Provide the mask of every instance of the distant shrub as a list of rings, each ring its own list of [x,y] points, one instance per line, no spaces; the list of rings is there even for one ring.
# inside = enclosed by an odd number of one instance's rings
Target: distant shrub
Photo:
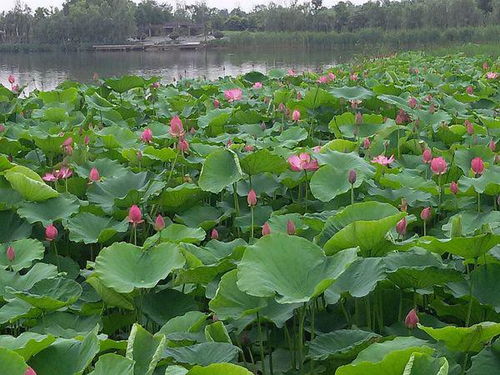
[[[215,31],[213,34],[213,36],[217,39],[222,39],[224,37],[224,33],[220,31]]]

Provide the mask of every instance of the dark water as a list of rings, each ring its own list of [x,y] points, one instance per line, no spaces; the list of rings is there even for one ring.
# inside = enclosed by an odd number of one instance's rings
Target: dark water
[[[148,76],[161,76],[164,83],[183,77],[193,78],[202,76],[212,79],[227,75],[235,75],[254,70],[265,72],[275,67],[290,68],[298,70],[314,70],[327,67],[337,63],[347,61],[353,56],[353,52],[325,51],[304,51],[298,50],[276,51],[253,51],[202,50],[196,51],[134,52],[91,52],[69,53],[50,52],[38,53],[0,53],[0,84],[7,85],[7,77],[11,74],[17,77],[22,85],[28,85],[29,92],[34,89],[51,90],[61,82],[69,79],[84,82],[90,82],[95,72],[101,77],[119,76],[126,74],[134,74]]]

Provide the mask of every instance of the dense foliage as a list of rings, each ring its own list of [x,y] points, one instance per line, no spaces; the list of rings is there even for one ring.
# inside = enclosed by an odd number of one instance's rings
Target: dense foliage
[[[203,26],[206,31],[222,30],[280,32],[286,31],[335,32],[358,32],[365,29],[378,29],[383,31],[480,27],[487,25],[498,25],[500,21],[500,0],[433,0],[373,1],[360,5],[342,1],[329,8],[322,5],[322,0],[294,4],[286,7],[273,3],[256,6],[250,13],[237,8],[232,10],[212,8],[203,3],[173,7],[166,3],[159,3],[154,0],[145,0],[137,5],[129,0],[67,0],[61,9],[53,8],[38,8],[34,11],[28,7],[18,4],[13,10],[0,14],[0,41],[11,43],[52,43],[65,44],[72,43],[124,41],[128,37],[144,34],[150,25],[160,25],[169,21],[192,22]]]
[[[65,81],[53,92],[33,92],[22,98],[14,76],[9,78],[13,88],[0,87],[0,327],[0,360],[3,372],[12,375],[70,375],[88,373],[95,375],[348,374],[492,375],[500,370],[500,245],[500,171],[497,142],[500,133],[498,60],[452,56],[437,58],[409,54],[352,65],[339,65],[322,74],[275,70],[213,81],[187,80],[162,86],[157,80],[131,76],[101,80],[96,86]]]

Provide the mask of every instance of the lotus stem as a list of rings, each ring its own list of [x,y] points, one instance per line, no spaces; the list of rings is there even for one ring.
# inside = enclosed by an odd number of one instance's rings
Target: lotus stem
[[[258,331],[260,346],[260,347],[261,367],[263,375],[267,375],[266,374],[265,358],[263,341],[262,333],[262,329],[260,320],[260,316],[258,312],[257,313],[257,319]]]
[[[170,169],[169,175],[166,182],[166,184],[167,186],[172,176],[173,172],[175,168],[176,162],[177,162],[180,151],[180,149],[177,149],[177,152],[174,160],[172,164],[171,171]]]
[[[351,190],[350,188],[351,196],[351,205],[355,204],[354,203],[354,184],[351,184]]]
[[[481,195],[478,191],[477,196],[477,210],[479,214],[481,211]]]
[[[270,375],[274,375],[273,363],[272,350],[271,338],[269,326],[267,324],[266,326],[266,334],[268,347],[269,357],[269,363]]]
[[[254,237],[254,207],[252,206],[250,207],[251,213],[251,233],[250,237],[253,241]]]
[[[55,241],[52,241],[55,255],[56,259],[57,267],[58,271],[60,271],[60,262],[57,248],[56,243]]]
[[[424,219],[423,228],[423,235],[426,236],[426,222]]]
[[[308,206],[308,177],[307,172],[308,171],[304,170],[305,174],[305,207],[305,211],[307,214]]]
[[[473,279],[469,273],[469,280],[470,284],[469,291],[469,301],[466,319],[465,325],[467,326],[465,327],[469,327],[472,310],[473,300],[473,295],[472,297],[473,289]],[[477,262],[477,257],[474,257],[474,269],[476,268]]]

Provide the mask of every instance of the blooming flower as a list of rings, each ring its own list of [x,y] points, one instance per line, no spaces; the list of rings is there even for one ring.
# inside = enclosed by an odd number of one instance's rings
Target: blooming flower
[[[416,108],[417,104],[418,104],[416,99],[414,97],[410,97],[407,102],[409,107],[412,108]]]
[[[185,133],[182,122],[178,116],[174,116],[170,121],[170,126],[169,133],[174,137],[183,137]]]
[[[153,134],[151,130],[152,129],[147,128],[141,133],[140,140],[146,143],[150,143],[151,142],[153,138]]]
[[[242,90],[238,88],[234,88],[236,89],[231,89],[224,91],[224,95],[226,99],[230,102],[237,101],[242,99]]]
[[[381,165],[386,166],[392,163],[395,159],[394,160],[394,155],[392,155],[388,158],[384,155],[379,155],[374,158],[373,158],[371,162],[374,163],[376,163]]]
[[[330,81],[334,81],[336,79],[336,75],[332,72],[328,72],[328,74],[327,74]]]
[[[56,170],[56,174],[55,174],[58,179],[66,179],[72,176],[72,170],[67,167],[63,167],[59,170]]]
[[[58,231],[56,227],[52,224],[51,224],[45,228],[45,236],[47,241],[52,241],[56,239],[58,234]]]
[[[409,311],[405,319],[405,326],[410,329],[414,329],[417,325],[419,322],[419,317],[418,317],[416,309],[413,309]]]
[[[255,89],[261,89],[263,86],[264,85],[260,82],[255,82],[252,87]]]
[[[48,172],[41,178],[45,181],[50,182],[56,181],[59,179],[52,173]]]
[[[288,69],[288,75],[292,76],[296,76],[296,72],[292,69]]]
[[[135,226],[138,224],[142,223],[144,221],[142,218],[142,213],[140,209],[137,205],[132,205],[129,210],[128,218],[129,222],[133,224]]]
[[[159,214],[156,218],[155,221],[154,228],[156,231],[160,231],[164,229],[165,227],[165,221],[162,215]]]
[[[8,77],[8,81],[12,86],[15,83],[16,79],[13,75],[9,75]]]
[[[328,83],[329,81],[329,80],[328,76],[320,76],[317,80],[318,83],[323,84]]]
[[[494,72],[490,72],[486,73],[486,78],[491,80],[496,79],[499,75],[498,73]]]
[[[255,206],[257,203],[257,199],[256,192],[252,189],[251,189],[248,194],[247,197],[247,202],[249,206]]]
[[[367,149],[370,147],[371,143],[370,139],[369,138],[365,138],[363,141],[363,146],[366,150]]]
[[[254,146],[252,145],[245,145],[244,147],[244,151],[249,152],[254,151]]]
[[[482,159],[483,158],[478,157],[471,159],[471,168],[476,175],[478,174],[482,174],[484,170],[484,163]]]
[[[447,169],[447,164],[443,157],[436,157],[438,158],[433,158],[431,161],[431,170],[432,170],[434,174],[441,175],[445,173]]]
[[[357,81],[358,79],[358,73],[351,73],[349,79],[353,81]]]
[[[311,158],[311,156],[307,153],[302,153],[298,155],[293,155],[288,158],[288,162],[290,166],[293,171],[300,171],[304,170],[309,171],[314,171],[319,168],[317,160]]]
[[[354,100],[350,100],[350,104],[352,109],[357,109],[359,105],[360,105],[362,101],[361,100],[353,99]]]

